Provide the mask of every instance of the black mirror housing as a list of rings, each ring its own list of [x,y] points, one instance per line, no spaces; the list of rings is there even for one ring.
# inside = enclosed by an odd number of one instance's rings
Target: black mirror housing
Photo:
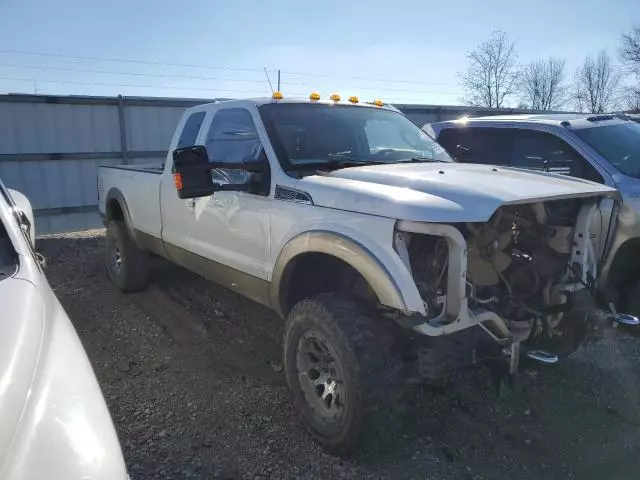
[[[179,148],[173,151],[173,162],[172,171],[175,185],[179,198],[184,199],[208,196],[221,189],[213,183],[210,171],[213,166],[210,164],[206,147],[200,145],[189,147]]]
[[[172,171],[175,185],[179,198],[184,199],[209,196],[219,191],[250,191],[256,188],[253,184],[221,184],[213,182],[211,170],[219,168],[223,169],[242,170],[262,176],[269,174],[269,164],[264,150],[253,160],[237,163],[221,162],[210,161],[206,147],[201,145],[179,148],[173,151],[173,162]]]

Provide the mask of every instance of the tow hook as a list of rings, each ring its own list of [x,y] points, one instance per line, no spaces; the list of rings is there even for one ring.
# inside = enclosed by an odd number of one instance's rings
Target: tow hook
[[[549,353],[541,350],[530,350],[526,352],[526,356],[530,359],[541,363],[548,364],[556,364],[559,360],[558,356]]]
[[[546,364],[551,364],[559,362],[557,356],[541,350],[527,349],[527,346],[522,346],[520,342],[515,341],[503,349],[502,348],[503,360],[497,361],[491,361],[487,363],[489,367],[492,379],[496,388],[496,393],[500,396],[511,390],[518,372],[520,359],[523,354],[528,358],[535,361]]]
[[[634,315],[622,313],[617,312],[613,303],[609,303],[610,312],[607,317],[614,325],[615,328],[620,324],[630,326],[636,326],[640,325],[640,319]]]
[[[522,348],[519,342],[513,342],[510,346],[510,348],[503,349],[503,352],[509,360],[509,373],[513,375],[517,374],[521,355],[521,350],[526,357],[534,361],[545,364],[556,364],[559,360],[558,356],[539,349],[530,349]]]

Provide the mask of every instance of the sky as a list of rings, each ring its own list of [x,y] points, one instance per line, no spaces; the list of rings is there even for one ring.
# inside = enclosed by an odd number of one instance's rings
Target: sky
[[[466,68],[466,54],[497,30],[504,31],[516,44],[519,62],[524,63],[552,55],[567,60],[567,79],[586,56],[605,49],[615,56],[622,33],[640,25],[640,0],[541,0],[524,2],[511,0],[390,1],[218,0],[170,1],[166,0],[0,0],[0,93],[149,96],[193,98],[239,98],[271,95],[271,86],[277,89],[277,69],[281,72],[281,90],[285,96],[300,97],[317,90],[324,97],[336,92],[345,97],[356,95],[365,100],[379,98],[387,102],[454,105],[463,103],[463,93],[458,74]]]

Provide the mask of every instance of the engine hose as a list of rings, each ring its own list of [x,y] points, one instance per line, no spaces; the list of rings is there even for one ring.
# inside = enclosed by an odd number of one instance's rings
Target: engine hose
[[[514,295],[513,294],[511,286],[500,270],[496,268],[493,262],[491,260],[491,264],[499,277],[505,285],[507,289],[509,297],[510,296]]]

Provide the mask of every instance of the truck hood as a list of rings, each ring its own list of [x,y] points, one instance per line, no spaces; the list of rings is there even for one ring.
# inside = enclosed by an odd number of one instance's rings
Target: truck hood
[[[503,205],[527,203],[560,199],[599,196],[617,196],[616,190],[606,186],[567,176],[521,169],[473,164],[441,163],[410,163],[355,167],[303,178],[300,183],[316,205],[397,219],[442,223],[487,221],[496,210]]]

